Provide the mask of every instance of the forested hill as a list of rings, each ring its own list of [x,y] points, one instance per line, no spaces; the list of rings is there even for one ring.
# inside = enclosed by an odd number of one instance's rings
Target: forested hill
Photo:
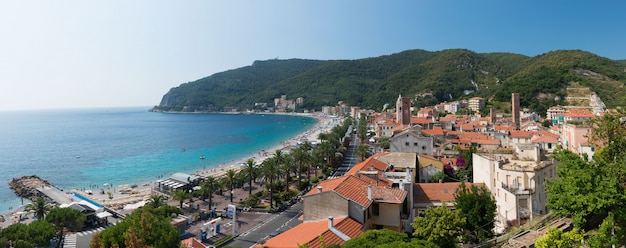
[[[255,61],[252,65],[219,73],[175,87],[165,94],[155,110],[168,111],[219,111],[226,106],[252,110],[254,103],[272,103],[274,98],[284,95],[291,99],[303,97],[306,103],[298,108],[319,110],[323,105],[336,105],[338,101],[365,108],[380,110],[385,103],[393,104],[399,95],[411,97],[418,106],[479,96],[495,101],[508,102],[512,92],[520,93],[521,105],[544,114],[547,107],[557,104],[565,97],[565,88],[573,82],[586,87],[598,93],[608,107],[624,106],[626,102],[626,66],[623,61],[612,60],[579,50],[562,50],[550,52],[533,57],[509,53],[477,53],[463,49],[453,49],[435,52],[420,50],[411,50],[384,56],[354,60],[335,60],[327,61],[299,59]]]

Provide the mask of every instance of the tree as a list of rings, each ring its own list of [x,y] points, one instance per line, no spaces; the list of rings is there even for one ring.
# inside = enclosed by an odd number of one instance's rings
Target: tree
[[[368,230],[361,235],[347,241],[340,247],[345,248],[363,248],[402,247],[433,248],[439,247],[434,244],[434,243],[427,241],[409,238],[407,234],[403,233],[399,233],[388,229],[382,229],[378,230]]]
[[[26,211],[34,211],[35,215],[38,219],[42,219],[46,216],[44,215],[49,212],[54,206],[54,205],[48,202],[44,199],[40,197],[33,201],[33,202],[26,205],[25,208]]]
[[[599,161],[597,162],[593,161],[589,162],[584,160],[579,156],[567,150],[558,150],[555,157],[560,163],[557,169],[558,177],[549,181],[546,188],[548,201],[548,207],[557,213],[572,217],[574,225],[581,228],[585,224],[587,216],[592,215],[606,216],[609,212],[622,213],[626,206],[626,198],[624,182],[624,177],[626,174],[626,168],[620,163],[613,163],[603,164]],[[625,216],[621,214],[615,216],[619,222],[623,222]]]
[[[272,157],[265,159],[262,163],[261,172],[261,176],[266,180],[268,189],[270,194],[270,208],[274,207],[273,206],[273,186],[274,182],[279,175],[279,167],[276,161],[276,157]]]
[[[465,219],[463,238],[464,242],[475,243],[479,243],[492,238],[493,236],[494,223],[496,215],[496,208],[497,208],[495,200],[490,193],[485,187],[481,187],[471,184],[470,188],[466,187],[466,183],[461,183],[458,190],[455,194],[455,208],[460,212],[460,216]]]
[[[280,167],[281,174],[282,174],[285,180],[285,187],[284,191],[286,192],[289,191],[289,185],[291,177],[291,172],[296,170],[296,169],[293,163],[293,157],[290,155],[292,154],[288,154],[284,156],[283,161],[283,162]]]
[[[45,220],[54,226],[56,230],[57,236],[57,242],[56,247],[61,247],[61,242],[66,233],[67,232],[72,231],[70,232],[79,231],[82,227],[82,226],[86,219],[86,216],[78,210],[70,208],[61,208],[57,207],[52,209],[45,218]]]
[[[48,222],[42,219],[38,220],[34,221],[27,225],[20,223],[16,223],[8,226],[0,231],[0,247],[5,247],[9,240],[14,241],[14,247],[50,247],[50,239],[55,236],[55,228]]]
[[[309,159],[309,155],[308,151],[307,151],[301,147],[297,147],[297,148],[292,149],[291,154],[293,161],[296,166],[297,170],[298,186],[298,188],[301,188],[302,184],[302,180],[300,179],[302,176],[304,170]]]
[[[146,206],[153,208],[158,208],[162,206],[166,205],[166,201],[164,197],[160,195],[154,194],[153,195],[152,194],[148,200],[147,199]]]
[[[583,238],[583,232],[579,229],[575,228],[571,231],[565,232],[558,228],[549,228],[547,233],[543,236],[539,238],[535,241],[535,247],[540,248],[563,248],[582,247],[581,242]]]
[[[429,177],[428,182],[431,183],[436,183],[440,181],[445,182],[449,181],[449,178],[447,174],[446,175],[443,171],[439,171]]]
[[[596,118],[592,120],[593,127],[589,139],[598,150],[595,154],[595,160],[603,164],[611,163],[621,161],[623,161],[626,156],[626,125],[624,120],[626,119],[626,109],[619,109],[614,112],[607,112],[599,118]]]
[[[180,243],[179,234],[177,228],[170,224],[170,217],[162,216],[153,214],[149,209],[139,208],[129,215],[123,220],[115,225],[104,230],[95,244],[92,240],[92,247],[119,247],[123,248],[128,247],[149,247],[160,248],[179,247]]]
[[[389,137],[380,137],[377,141],[380,146],[382,149],[386,150],[390,148],[390,141]]]
[[[423,216],[417,216],[412,224],[414,231],[413,236],[417,238],[429,241],[441,247],[457,247],[458,239],[466,220],[460,216],[460,212],[457,210],[450,210],[444,202],[443,206],[435,207],[428,207]]]
[[[211,176],[207,176],[205,180],[201,183],[201,188],[205,189],[207,194],[208,194],[209,204],[210,209],[212,206],[212,202],[213,194],[219,186],[218,185],[218,181],[215,177]]]
[[[230,196],[230,201],[232,204],[233,200],[233,194],[234,186],[236,179],[236,172],[234,169],[230,169],[226,172],[226,176],[225,178],[227,186],[229,190]]]
[[[357,151],[357,156],[359,157],[359,161],[361,162],[363,161],[367,158],[371,156],[368,150],[368,146],[362,144],[358,146]]]
[[[190,193],[183,189],[179,189],[173,192],[172,199],[178,201],[179,201],[179,207],[182,208],[183,208],[183,202],[191,197]]]
[[[253,194],[252,193],[252,184],[254,180],[255,177],[254,176],[256,168],[256,163],[253,159],[249,159],[245,162],[244,166],[245,166],[243,170],[242,169],[242,173],[244,173],[249,184],[249,195]]]

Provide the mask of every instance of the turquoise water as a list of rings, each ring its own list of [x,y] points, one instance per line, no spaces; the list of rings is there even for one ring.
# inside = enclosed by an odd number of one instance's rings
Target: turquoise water
[[[313,118],[284,115],[173,114],[148,112],[146,108],[115,108],[111,109],[86,109],[0,112],[0,180],[7,182],[12,178],[35,174],[64,189],[87,188],[92,185],[114,184],[139,184],[177,172],[193,172],[231,162],[241,158],[254,155],[261,150],[273,147],[313,127],[317,121]],[[20,205],[22,201],[15,196],[6,183],[1,183],[0,188],[0,211]]]

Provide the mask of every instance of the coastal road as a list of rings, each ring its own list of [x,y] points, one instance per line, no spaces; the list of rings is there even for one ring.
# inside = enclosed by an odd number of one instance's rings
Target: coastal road
[[[303,205],[302,201],[299,201],[283,212],[274,214],[265,220],[260,224],[243,233],[226,245],[229,247],[238,247],[247,248],[264,241],[270,238],[269,235],[277,230],[280,234],[281,233],[294,227],[301,223],[301,221],[297,219],[301,216]]]
[[[348,147],[347,148],[346,154],[342,163],[335,171],[332,176],[334,177],[338,177],[342,176],[349,171],[352,167],[358,163],[358,159],[356,156],[356,150],[358,146],[359,142],[359,140],[358,135],[354,134],[351,134],[351,141]]]

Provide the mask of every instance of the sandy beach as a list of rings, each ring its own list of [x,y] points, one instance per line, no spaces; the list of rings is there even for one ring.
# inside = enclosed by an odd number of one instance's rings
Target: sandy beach
[[[228,170],[233,169],[237,171],[241,169],[241,165],[245,163],[248,159],[252,159],[258,164],[262,163],[264,160],[272,156],[276,150],[283,150],[287,151],[301,143],[307,141],[313,143],[319,142],[318,137],[321,132],[329,132],[332,127],[340,124],[340,119],[315,115],[307,115],[319,121],[310,129],[294,137],[268,149],[259,151],[254,154],[247,154],[236,160],[216,166],[192,172],[183,172],[185,173],[203,177],[211,176],[218,177],[224,176]],[[104,187],[94,185],[99,188],[82,190],[74,189],[72,191],[80,194],[104,206],[116,209],[123,213],[128,213],[140,206],[153,194],[160,193],[153,188],[157,187],[157,180],[135,185],[114,185],[114,187]],[[110,198],[106,192],[111,192],[112,198]],[[165,177],[158,180],[167,179]]]

